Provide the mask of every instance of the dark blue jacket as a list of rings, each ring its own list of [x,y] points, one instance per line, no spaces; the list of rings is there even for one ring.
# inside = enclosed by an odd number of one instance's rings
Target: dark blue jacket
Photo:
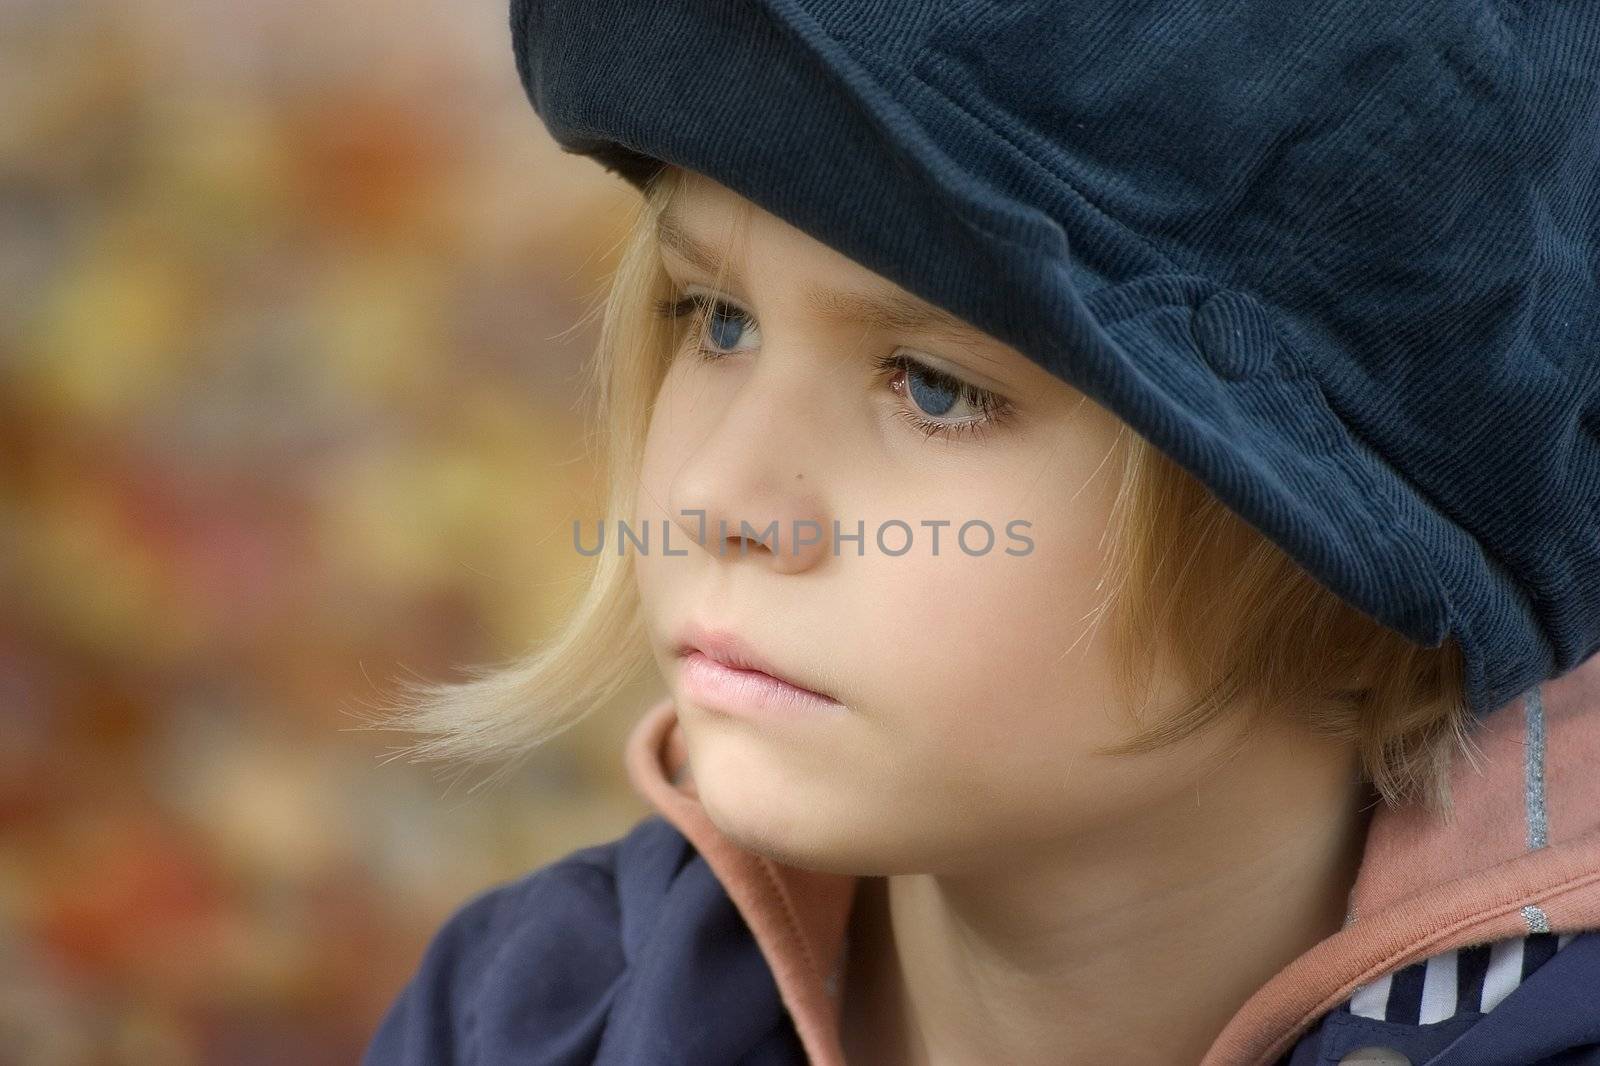
[[[739,849],[717,831],[698,802],[670,700],[647,712],[628,742],[629,779],[656,810],[618,839],[586,848],[476,896],[453,914],[428,946],[419,969],[384,1018],[363,1061],[370,1066],[676,1066],[842,1066],[834,1008],[847,916],[856,879],[795,869]],[[1545,685],[1533,698],[1497,711],[1483,725],[1484,771],[1456,774],[1457,822],[1449,825],[1411,808],[1375,811],[1344,928],[1295,960],[1242,1005],[1203,1060],[1205,1066],[1331,1066],[1356,1049],[1375,1046],[1399,1052],[1414,1066],[1600,1066],[1600,772],[1599,666]]]

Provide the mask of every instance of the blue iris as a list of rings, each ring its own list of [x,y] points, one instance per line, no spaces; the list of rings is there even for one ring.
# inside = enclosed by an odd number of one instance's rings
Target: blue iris
[[[908,368],[906,383],[911,396],[918,408],[929,415],[940,416],[949,411],[959,397],[959,390],[951,388],[945,381],[919,373],[914,368]]]
[[[719,348],[733,348],[737,342],[737,337],[728,341],[718,331],[731,323],[737,328],[742,328],[744,314],[719,303],[711,311],[708,316],[708,327],[713,345]]]

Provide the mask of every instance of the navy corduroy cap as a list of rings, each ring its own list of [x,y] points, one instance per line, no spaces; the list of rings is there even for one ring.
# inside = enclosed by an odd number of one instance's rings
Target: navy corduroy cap
[[[1348,602],[1423,647],[1454,635],[1465,653],[1467,701],[1482,716],[1600,650],[1600,4],[1590,0],[1291,0],[1204,3],[1143,0],[510,0],[515,63],[530,101],[556,141],[641,188],[664,163],[703,173],[875,272],[1006,342],[1116,414]]]

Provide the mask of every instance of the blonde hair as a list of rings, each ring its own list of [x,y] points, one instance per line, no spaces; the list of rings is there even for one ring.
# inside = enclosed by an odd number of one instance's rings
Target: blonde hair
[[[1238,714],[1239,743],[1248,742],[1250,725],[1270,715],[1295,714],[1316,733],[1355,743],[1364,780],[1391,806],[1418,799],[1432,812],[1452,813],[1449,776],[1455,751],[1473,754],[1459,648],[1452,639],[1436,648],[1419,647],[1347,604],[1221,503],[1204,485],[1125,425],[1114,449],[1121,452],[1122,482],[1112,514],[1104,617],[1110,624],[1123,697],[1132,708],[1134,691],[1152,676],[1151,648],[1171,649],[1176,667],[1200,695],[1106,752],[1117,755],[1152,751]],[[371,725],[421,735],[397,754],[417,760],[506,761],[502,774],[525,754],[606,704],[651,662],[628,557],[600,551],[581,600],[553,638],[519,660],[464,669],[469,680],[449,683],[407,680]],[[638,204],[608,291],[585,391],[601,436],[600,459],[608,472],[607,526],[633,514],[634,494],[652,404],[684,325],[665,321],[656,308],[674,293],[658,257],[655,221],[687,173],[668,165],[650,182]],[[744,201],[733,232],[742,238],[751,205]]]

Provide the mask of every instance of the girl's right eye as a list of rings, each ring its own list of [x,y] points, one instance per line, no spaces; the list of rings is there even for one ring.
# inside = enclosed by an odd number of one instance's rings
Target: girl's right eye
[[[664,319],[677,320],[691,316],[696,333],[694,340],[695,346],[702,357],[712,359],[728,354],[727,350],[737,344],[737,336],[732,335],[753,323],[747,314],[722,300],[695,293],[676,299],[658,300],[655,305],[656,314]],[[710,345],[705,341],[708,333],[711,339]]]

